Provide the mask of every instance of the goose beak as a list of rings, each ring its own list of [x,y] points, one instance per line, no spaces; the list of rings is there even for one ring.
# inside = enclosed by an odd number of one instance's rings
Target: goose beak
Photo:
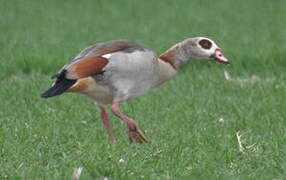
[[[218,62],[226,64],[229,64],[230,63],[229,60],[225,57],[224,56],[222,53],[220,48],[217,48],[213,54],[210,56],[213,58]]]

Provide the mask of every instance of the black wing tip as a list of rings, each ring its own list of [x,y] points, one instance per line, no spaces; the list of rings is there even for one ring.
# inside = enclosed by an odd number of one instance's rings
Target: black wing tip
[[[43,93],[40,95],[40,97],[45,99],[51,97],[55,96],[56,95],[52,95],[47,91]]]
[[[63,93],[75,83],[76,83],[76,80],[73,80],[63,79],[59,81],[54,84],[54,86],[53,86],[49,89],[43,93],[41,95],[42,98],[48,98],[59,95]]]
[[[40,96],[41,98],[45,98],[45,99],[49,97],[49,96],[44,93],[43,92]]]
[[[53,87],[49,89],[40,95],[41,98],[46,98],[44,99],[59,95],[63,93],[64,93],[65,90],[60,89],[62,90],[56,89]]]

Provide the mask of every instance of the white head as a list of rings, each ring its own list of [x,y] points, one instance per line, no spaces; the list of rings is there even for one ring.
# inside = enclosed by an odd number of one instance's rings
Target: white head
[[[224,56],[221,51],[221,47],[220,49],[215,42],[208,38],[202,37],[195,37],[197,38],[193,38],[187,39],[182,42],[178,44],[181,48],[181,54],[185,56],[185,59],[214,59],[219,62],[228,64],[229,62],[230,61],[226,58]]]
[[[229,60],[223,56],[223,55],[220,49],[215,42],[208,38],[202,37],[197,37],[193,38],[189,38],[172,46],[169,50],[160,55],[160,59],[171,64],[175,69],[179,69],[180,65],[189,60],[190,59],[213,59],[219,62],[227,64],[229,63]]]

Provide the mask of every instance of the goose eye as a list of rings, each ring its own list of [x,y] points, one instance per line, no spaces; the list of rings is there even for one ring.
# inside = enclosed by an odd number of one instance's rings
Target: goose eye
[[[208,40],[207,39],[203,39],[199,41],[199,45],[200,44],[202,48],[206,49],[210,49],[212,47],[212,43]]]

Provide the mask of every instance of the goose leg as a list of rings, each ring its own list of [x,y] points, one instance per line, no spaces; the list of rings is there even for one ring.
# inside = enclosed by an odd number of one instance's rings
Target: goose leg
[[[112,112],[123,121],[127,124],[129,133],[129,139],[131,143],[144,143],[148,142],[148,140],[145,136],[144,134],[134,120],[123,114],[120,110],[119,103],[117,102],[113,102],[111,106]]]
[[[115,136],[113,134],[112,130],[110,126],[109,119],[107,112],[106,112],[104,107],[100,106],[99,105],[100,111],[100,115],[102,119],[104,127],[108,134],[109,140],[112,144],[115,140]]]

